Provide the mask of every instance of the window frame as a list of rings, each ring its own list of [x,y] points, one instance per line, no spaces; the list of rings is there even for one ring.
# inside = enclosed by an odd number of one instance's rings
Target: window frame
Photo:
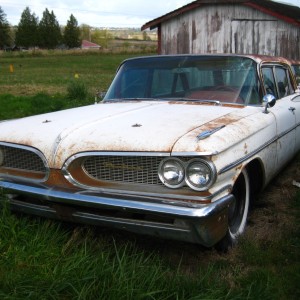
[[[272,72],[272,76],[274,80],[274,84],[275,84],[274,88],[276,88],[276,95],[274,95],[277,99],[281,99],[294,93],[296,93],[295,92],[292,81],[291,75],[291,71],[289,67],[289,66],[283,64],[275,63],[277,64],[264,63],[266,64],[262,64],[260,69],[262,81],[263,84],[262,84],[265,94],[267,94],[263,70],[266,69],[270,69]],[[276,71],[277,70],[284,70],[286,75],[288,91],[287,94],[282,97],[279,88],[279,84],[278,75]]]

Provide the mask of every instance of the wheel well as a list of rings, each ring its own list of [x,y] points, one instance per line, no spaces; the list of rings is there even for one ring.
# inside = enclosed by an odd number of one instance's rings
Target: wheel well
[[[251,195],[250,195],[252,200],[262,189],[264,185],[264,170],[261,162],[257,159],[252,161],[247,165],[247,169],[250,181],[250,187]]]

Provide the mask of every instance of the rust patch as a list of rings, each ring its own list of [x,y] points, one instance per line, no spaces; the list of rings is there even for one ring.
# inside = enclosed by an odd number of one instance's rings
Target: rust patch
[[[19,177],[23,177],[32,179],[37,180],[43,180],[45,177],[45,173],[43,172],[38,172],[23,170],[19,169],[7,168],[2,167],[1,169],[0,167],[0,173],[6,175],[14,176]]]
[[[206,105],[215,106],[219,105],[225,107],[238,108],[242,109],[246,107],[244,106],[239,104],[229,103],[223,103],[217,104],[213,102],[201,102],[190,100],[185,101],[187,102],[177,101],[170,101],[167,103],[172,104],[177,104],[194,105],[203,105],[208,106]]]
[[[62,170],[55,169],[51,169],[50,172],[48,179],[46,182],[46,185],[50,186],[65,187],[69,187],[67,188],[73,187],[74,189],[74,187],[71,183],[66,180],[61,171]]]

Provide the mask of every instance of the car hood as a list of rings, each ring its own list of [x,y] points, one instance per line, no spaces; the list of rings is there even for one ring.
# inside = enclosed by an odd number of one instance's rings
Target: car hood
[[[60,168],[67,158],[79,152],[91,151],[130,152],[160,152],[165,153],[189,151],[194,152],[206,152],[214,153],[220,150],[217,145],[213,146],[206,141],[210,139],[200,140],[196,136],[204,131],[226,126],[256,112],[240,106],[218,106],[193,103],[155,102],[142,102],[134,101],[131,102],[105,103],[40,115],[0,123],[0,141],[32,146],[43,152],[51,167]],[[223,129],[214,134],[221,137]]]

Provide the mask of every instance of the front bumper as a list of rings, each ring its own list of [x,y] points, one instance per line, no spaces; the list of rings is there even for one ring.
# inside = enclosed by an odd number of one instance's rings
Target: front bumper
[[[201,244],[207,247],[211,247],[221,239],[226,233],[228,225],[228,207],[235,197],[230,194],[214,202],[207,204],[199,204],[173,201],[169,199],[137,196],[128,194],[111,194],[106,192],[92,191],[87,190],[75,191],[68,189],[50,189],[42,185],[19,182],[13,182],[0,179],[0,188],[3,188],[6,193],[10,194],[8,200],[11,210],[51,218],[80,223],[112,227],[137,233]],[[0,199],[5,202],[7,199]]]

